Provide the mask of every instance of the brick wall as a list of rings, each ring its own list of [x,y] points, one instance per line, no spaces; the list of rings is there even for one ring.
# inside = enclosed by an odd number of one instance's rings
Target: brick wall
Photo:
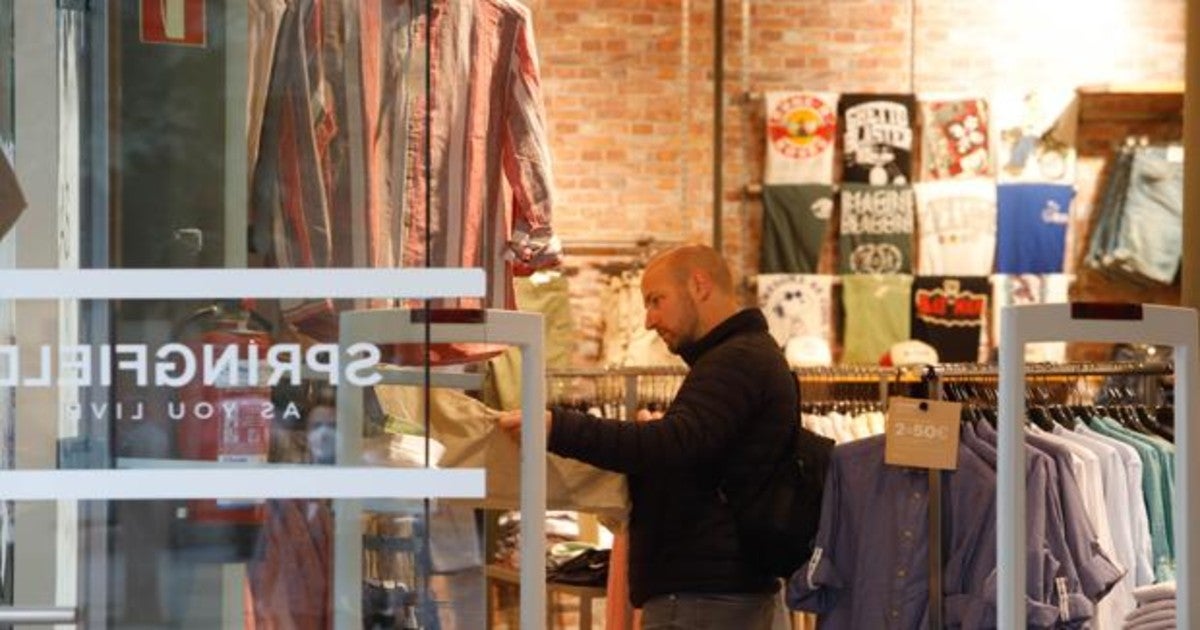
[[[1004,0],[732,0],[725,3],[726,114],[724,119],[723,248],[741,274],[754,274],[761,223],[759,201],[743,191],[762,176],[761,102],[746,102],[740,95],[776,89],[900,92],[1023,90],[1036,87],[1069,88],[1093,83],[1183,80],[1185,0]],[[712,3],[695,0],[532,0],[557,184],[556,225],[566,242],[654,235],[661,239],[709,241],[712,231]]]

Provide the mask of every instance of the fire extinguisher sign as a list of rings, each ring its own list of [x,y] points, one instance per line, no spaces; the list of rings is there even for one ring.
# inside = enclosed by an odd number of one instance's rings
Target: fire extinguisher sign
[[[171,44],[189,46],[204,46],[206,42],[206,0],[140,0],[140,41],[149,44]]]

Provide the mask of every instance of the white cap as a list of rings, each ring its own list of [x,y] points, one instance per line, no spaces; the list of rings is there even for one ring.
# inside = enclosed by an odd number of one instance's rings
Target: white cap
[[[917,340],[908,340],[893,344],[890,348],[887,355],[888,363],[893,366],[916,365],[936,365],[939,361],[938,354],[935,348],[928,344]]]
[[[828,366],[832,364],[832,353],[829,343],[821,337],[809,335],[791,337],[785,345],[785,355],[790,367],[797,368],[801,367]]]

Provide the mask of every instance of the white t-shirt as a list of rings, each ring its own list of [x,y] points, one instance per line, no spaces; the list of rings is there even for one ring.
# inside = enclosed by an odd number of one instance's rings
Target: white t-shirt
[[[767,319],[770,333],[781,347],[787,344],[788,340],[797,337],[815,337],[833,342],[833,296],[832,289],[835,276],[807,274],[759,274],[757,278],[758,305]]]
[[[972,180],[924,182],[914,185],[917,207],[918,256],[917,273],[921,275],[989,275],[993,270],[996,241],[996,188],[992,180]]]
[[[766,109],[766,163],[763,181],[767,184],[832,184],[834,176],[834,151],[836,142],[838,94],[826,92],[769,92],[765,95]]]

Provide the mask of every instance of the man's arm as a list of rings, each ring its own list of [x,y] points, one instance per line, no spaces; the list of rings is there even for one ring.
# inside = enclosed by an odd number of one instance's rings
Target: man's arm
[[[716,461],[734,439],[755,408],[756,389],[752,370],[710,369],[691,373],[662,419],[644,422],[622,421],[600,418],[567,409],[557,409],[546,413],[548,448],[553,453],[586,462],[604,469],[627,474],[635,474],[655,469],[676,468],[706,461]],[[501,417],[501,427],[510,431],[519,430],[520,412],[511,412]]]

